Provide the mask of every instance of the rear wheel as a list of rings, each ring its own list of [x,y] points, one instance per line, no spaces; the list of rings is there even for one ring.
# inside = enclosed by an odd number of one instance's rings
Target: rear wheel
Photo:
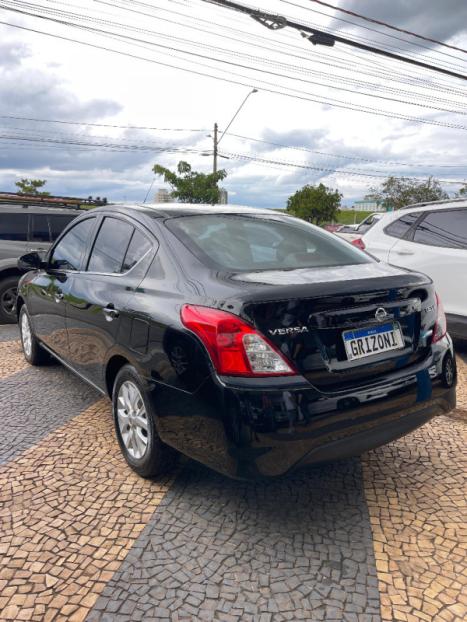
[[[7,323],[12,324],[17,322],[16,314],[16,300],[18,281],[18,277],[14,276],[4,278],[0,282],[0,323]]]
[[[40,345],[33,332],[31,321],[25,305],[22,305],[19,317],[19,325],[22,347],[24,356],[29,363],[34,366],[40,366],[49,362],[50,358],[47,352],[40,347]]]
[[[155,422],[156,414],[149,391],[144,385],[135,369],[129,365],[125,365],[118,374],[114,384],[112,400],[113,404],[113,413],[116,432],[122,453],[130,467],[141,476],[147,478],[155,477],[167,472],[174,466],[177,454],[174,450],[163,443],[158,434]]]

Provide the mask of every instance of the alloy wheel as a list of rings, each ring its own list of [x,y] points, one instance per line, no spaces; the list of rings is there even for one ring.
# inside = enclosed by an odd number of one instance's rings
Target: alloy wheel
[[[125,381],[119,388],[117,399],[117,416],[118,424],[122,440],[129,455],[133,458],[138,460],[144,457],[148,448],[149,434],[149,427],[147,414],[145,405],[140,391],[136,384],[130,381]]]
[[[32,336],[30,324],[27,314],[24,311],[21,318],[21,335],[23,348],[25,353],[28,358],[30,358],[32,353]]]

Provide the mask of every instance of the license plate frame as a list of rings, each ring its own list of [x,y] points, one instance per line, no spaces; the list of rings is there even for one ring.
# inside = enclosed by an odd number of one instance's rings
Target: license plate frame
[[[404,339],[401,327],[398,322],[385,322],[387,323],[369,327],[343,331],[342,336],[347,358],[350,361],[359,360],[372,357],[379,354],[391,352],[401,349],[405,347]]]

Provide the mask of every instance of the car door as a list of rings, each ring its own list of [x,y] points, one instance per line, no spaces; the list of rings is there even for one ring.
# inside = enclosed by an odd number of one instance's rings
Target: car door
[[[384,217],[383,222],[373,227],[364,235],[363,240],[366,250],[375,257],[385,262],[394,263],[390,258],[391,250],[399,240],[405,238],[409,233],[421,215],[420,212],[410,212],[402,214],[399,218],[392,220],[387,226],[383,226],[386,219]]]
[[[467,315],[467,208],[456,209],[443,209],[426,212],[423,217],[417,224],[409,239],[399,240],[391,249],[389,255],[390,263],[423,272],[429,275],[432,279],[444,305],[446,312],[453,314]]]
[[[140,259],[153,248],[153,244],[147,234],[143,233],[136,223],[122,216],[106,216],[101,219],[96,237],[89,254],[86,270],[73,275],[67,295],[67,328],[69,344],[70,362],[75,369],[99,387],[105,387],[104,368],[108,353],[119,340],[119,332],[128,316],[128,305],[135,289],[145,274],[135,268]]]
[[[97,221],[96,217],[88,217],[69,229],[51,250],[48,260],[48,268],[38,273],[29,289],[27,304],[35,332],[41,341],[62,358],[68,359],[68,344],[65,321],[66,309],[66,301],[69,290],[71,276],[80,269],[86,253],[91,235]]]

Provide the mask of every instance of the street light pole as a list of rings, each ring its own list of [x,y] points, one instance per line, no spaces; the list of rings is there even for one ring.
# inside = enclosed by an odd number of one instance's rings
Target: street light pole
[[[218,161],[218,126],[217,121],[214,126],[214,149],[213,156],[214,154],[213,173],[217,173]]]
[[[248,93],[235,113],[230,122],[225,129],[219,139],[218,136],[218,125],[219,124],[215,123],[214,130],[214,155],[213,172],[216,173],[218,164],[218,148],[219,144],[233,123],[251,95],[256,93],[259,91],[255,88]]]

